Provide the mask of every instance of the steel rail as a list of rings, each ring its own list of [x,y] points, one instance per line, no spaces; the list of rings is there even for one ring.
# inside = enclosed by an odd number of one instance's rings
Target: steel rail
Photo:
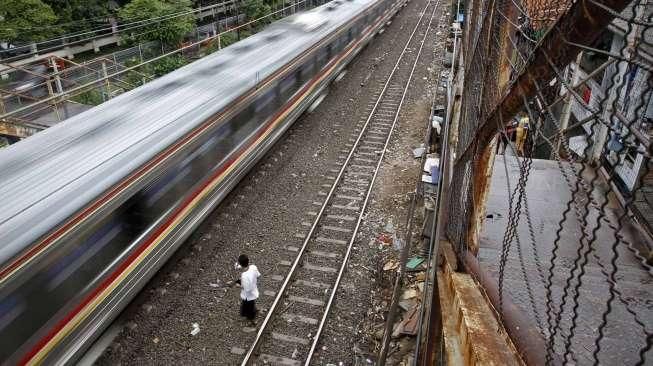
[[[287,288],[320,221],[339,183],[343,176],[346,169],[368,126],[390,83],[390,80],[397,70],[410,43],[413,37],[420,25],[428,7],[432,2],[429,0],[423,10],[408,40],[405,45],[383,87],[358,136],[331,187],[308,233],[305,238],[296,258],[293,262],[288,274],[285,279],[263,321],[251,346],[241,362],[241,366],[246,366],[250,361],[256,349],[260,342],[268,324]],[[356,234],[371,191],[369,189],[357,224],[348,247],[347,252],[342,265],[326,309],[327,314],[330,307],[342,275],[343,270],[350,252],[352,244]],[[323,317],[306,361],[307,366],[310,361],[324,324],[324,317]],[[371,187],[377,174],[379,163],[375,171]],[[388,138],[384,146],[383,155],[389,140]],[[379,161],[382,162],[383,154]],[[389,135],[391,136],[392,128]]]

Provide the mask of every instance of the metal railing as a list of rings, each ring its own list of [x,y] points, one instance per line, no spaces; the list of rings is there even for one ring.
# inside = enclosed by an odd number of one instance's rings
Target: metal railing
[[[44,65],[37,71],[20,66],[0,64],[18,70],[0,85],[0,123],[14,125],[18,128],[24,127],[22,121],[28,121],[32,123],[45,123],[43,128],[70,117],[76,112],[80,113],[84,109],[69,110],[70,102],[82,107],[74,98],[92,92],[96,100],[87,108],[105,101],[120,93],[130,90],[152,79],[152,76],[142,72],[142,68],[167,57],[181,54],[194,57],[199,56],[203,53],[202,47],[215,45],[217,50],[225,46],[224,38],[231,33],[240,37],[240,32],[249,29],[260,22],[265,22],[316,6],[322,5],[323,1],[313,1],[301,0],[290,2],[288,6],[281,7],[259,18],[245,21],[244,15],[228,17],[200,27],[203,31],[194,32],[190,40],[178,48],[166,47],[156,42],[145,43],[79,64],[54,56],[50,58],[48,64],[52,66],[53,72]],[[27,85],[25,90],[10,90],[12,85],[19,87]],[[0,135],[8,133],[0,127]],[[205,31],[208,25],[212,31]]]

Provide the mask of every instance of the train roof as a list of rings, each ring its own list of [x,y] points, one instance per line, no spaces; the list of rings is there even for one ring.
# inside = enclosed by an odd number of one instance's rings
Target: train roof
[[[173,72],[62,122],[40,133],[0,150],[0,195],[2,202],[0,213],[0,263],[4,262],[47,233],[63,220],[78,211],[122,179],[230,103],[244,92],[313,45],[377,0],[336,1],[277,21],[261,32],[183,67]]]

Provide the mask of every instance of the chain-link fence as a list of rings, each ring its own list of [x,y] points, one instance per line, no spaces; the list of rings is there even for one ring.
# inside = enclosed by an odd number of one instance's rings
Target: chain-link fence
[[[653,110],[651,70],[653,66],[653,4],[648,1],[585,0],[471,0],[464,2],[465,19],[451,124],[449,150],[453,155],[450,185],[457,193],[449,195],[446,235],[463,263],[471,257],[478,259],[498,284],[497,311],[500,318],[508,316],[505,304],[515,302],[541,337],[543,347],[523,356],[528,363],[557,364],[642,364],[653,362],[649,353],[653,339],[653,299],[650,236],[653,217],[653,172],[649,172]],[[512,339],[522,351],[531,340]],[[493,211],[485,210],[489,201]]]

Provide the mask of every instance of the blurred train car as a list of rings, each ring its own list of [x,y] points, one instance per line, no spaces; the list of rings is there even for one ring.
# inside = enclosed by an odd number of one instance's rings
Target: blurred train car
[[[259,33],[0,151],[0,196],[3,200],[0,212],[0,361],[4,364],[29,363],[68,364],[78,359],[186,238],[257,161],[397,11],[404,5],[401,0],[336,0],[318,8],[280,20]]]

